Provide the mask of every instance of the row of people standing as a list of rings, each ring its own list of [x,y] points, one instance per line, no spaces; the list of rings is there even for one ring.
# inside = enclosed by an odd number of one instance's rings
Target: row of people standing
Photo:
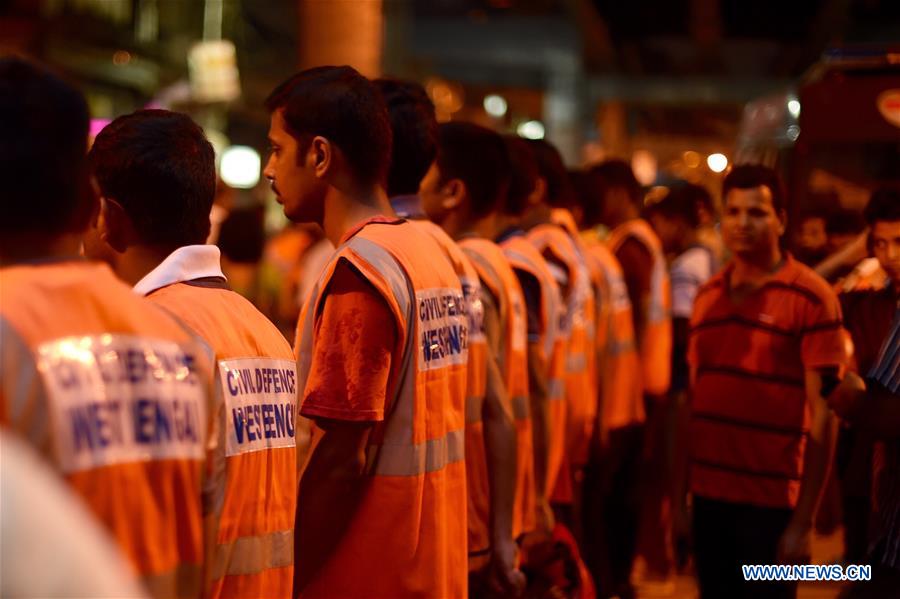
[[[468,580],[514,595],[523,586],[516,541],[534,531],[553,531],[552,503],[577,504],[578,471],[587,462],[598,413],[598,374],[611,368],[599,359],[607,342],[594,292],[605,282],[603,264],[590,258],[565,213],[552,210],[546,181],[563,166],[552,146],[533,146],[466,123],[438,126],[422,90],[385,80],[376,86],[348,67],[311,69],[288,80],[270,96],[272,153],[264,171],[290,220],[317,223],[337,248],[305,302],[293,353],[282,336],[252,305],[227,287],[216,247],[205,245],[215,184],[213,150],[198,126],[182,114],[147,109],[117,119],[100,133],[86,156],[87,108],[79,93],[45,70],[18,59],[3,60],[4,102],[16,117],[4,140],[8,171],[22,174],[8,198],[29,196],[30,202],[15,202],[3,246],[3,423],[36,446],[94,512],[153,596],[341,596],[466,596]],[[388,194],[421,191],[421,208],[434,222],[393,217]],[[423,132],[426,144],[403,156],[403,110],[420,111],[409,138]],[[634,341],[624,334],[620,353],[634,352]]]
[[[215,247],[205,245],[215,181],[213,150],[190,118],[165,111],[141,111],[113,121],[84,156],[88,112],[78,93],[40,69],[14,59],[2,64],[3,97],[15,124],[3,140],[9,167],[35,187],[16,189],[13,216],[3,242],[3,423],[38,446],[104,524],[154,596],[456,597],[493,593],[514,595],[541,578],[533,539],[559,534],[557,518],[576,531],[601,594],[627,596],[639,522],[649,566],[671,562],[671,513],[683,513],[667,459],[672,343],[670,292],[662,243],[640,214],[641,192],[627,166],[611,162],[592,171],[604,201],[583,203],[586,228],[596,207],[613,232],[606,243],[578,232],[564,190],[567,175],[552,145],[511,139],[466,122],[439,125],[421,87],[394,81],[371,82],[346,66],[301,71],[269,96],[271,155],[264,171],[289,220],[317,224],[336,248],[311,290],[299,319],[294,350],[253,306],[228,289]],[[840,382],[850,352],[833,291],[779,250],[784,198],[771,170],[737,166],[725,179],[723,229],[735,262],[698,291],[686,351],[693,396],[690,444],[698,566],[704,595],[734,594],[740,561],[802,560],[830,455],[830,416],[824,402]],[[582,572],[568,590],[590,596],[592,577]],[[88,257],[106,259],[121,282],[105,266],[76,259],[82,245]]]

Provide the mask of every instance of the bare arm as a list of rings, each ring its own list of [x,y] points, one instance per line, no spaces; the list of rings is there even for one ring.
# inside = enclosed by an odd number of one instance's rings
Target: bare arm
[[[829,409],[826,400],[822,397],[823,373],[817,370],[807,370],[805,377],[806,396],[811,409],[811,425],[805,454],[803,475],[801,481],[799,498],[790,523],[779,545],[779,556],[783,562],[797,562],[809,559],[811,529],[830,467],[833,456],[837,429],[837,420]]]
[[[296,515],[294,595],[298,595],[315,576],[336,548],[359,505],[365,485],[366,446],[373,423],[359,423],[321,419],[317,419],[312,451],[300,482]]]
[[[886,440],[900,438],[900,400],[879,384],[867,384],[855,373],[847,373],[844,382],[829,399],[829,405],[843,418],[852,422],[855,427],[871,434],[877,438]]]
[[[510,407],[510,400],[493,351],[487,353],[487,380],[485,400],[483,407],[484,436],[486,445],[491,499],[491,522],[492,540],[494,544],[512,541],[512,516],[515,494],[516,450],[515,426]],[[500,346],[496,339],[500,336],[499,318],[494,302],[485,302],[484,325],[489,347],[494,348]]]
[[[529,397],[532,426],[536,494],[539,513],[544,525],[552,525],[552,521],[547,522],[547,516],[550,512],[549,501],[549,491],[546,487],[551,435],[548,391],[547,387],[548,383],[546,376],[547,366],[540,344],[529,342],[528,347]]]

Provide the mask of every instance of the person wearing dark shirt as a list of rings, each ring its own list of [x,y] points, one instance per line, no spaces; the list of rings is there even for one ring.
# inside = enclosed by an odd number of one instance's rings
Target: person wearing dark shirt
[[[865,212],[865,217],[870,227],[869,248],[889,277],[885,289],[853,292],[842,295],[846,325],[852,336],[856,352],[855,371],[868,379],[864,382],[852,373],[847,377],[856,381],[855,390],[834,394],[830,405],[847,423],[839,448],[847,456],[839,454],[838,466],[841,470],[845,502],[848,559],[853,563],[869,563],[873,565],[872,581],[858,584],[849,590],[847,596],[855,598],[897,596],[900,592],[900,440],[900,340],[900,191],[884,189],[874,192]],[[870,523],[872,536],[867,539],[864,524]],[[860,488],[869,483],[867,475],[871,472],[875,485]],[[869,487],[873,496],[868,498]]]

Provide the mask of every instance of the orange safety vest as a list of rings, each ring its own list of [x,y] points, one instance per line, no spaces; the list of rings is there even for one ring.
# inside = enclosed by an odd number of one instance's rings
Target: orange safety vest
[[[298,339],[298,379],[302,389],[309,375],[317,317],[325,290],[339,261],[347,260],[376,288],[394,314],[401,352],[393,358],[384,421],[375,424],[366,453],[369,483],[354,517],[316,578],[306,588],[293,590],[301,597],[408,597],[461,598],[467,595],[466,478],[464,452],[468,343],[468,322],[464,298],[458,278],[433,238],[410,222],[369,223],[339,247],[317,282],[304,309]],[[321,432],[313,425],[312,453]]]
[[[548,370],[546,374],[548,393],[551,445],[549,449],[546,470],[545,488],[548,494],[554,489],[559,472],[564,460],[566,428],[565,380],[567,339],[564,328],[565,308],[559,288],[546,261],[537,249],[522,235],[515,235],[503,241],[500,245],[512,268],[521,270],[528,273],[538,281],[541,291],[541,335],[540,344]]]
[[[618,261],[605,244],[595,239],[588,239],[584,241],[587,252],[601,271],[604,284],[600,286],[601,298],[600,303],[607,307],[602,313],[606,320],[603,345],[597,347],[601,354],[599,378],[602,382],[602,411],[600,422],[606,431],[644,422],[646,418],[642,395],[640,360],[635,342],[632,308],[625,283],[623,271]]]
[[[563,293],[566,309],[565,327],[568,332],[568,342],[566,348],[566,398],[567,414],[565,468],[564,473],[587,462],[589,445],[597,412],[597,392],[595,358],[596,308],[594,291],[586,261],[572,237],[560,226],[553,224],[543,224],[535,227],[528,233],[528,238],[545,257],[552,256],[563,265],[568,273],[568,284]],[[559,477],[553,495],[554,502],[571,503],[574,497],[571,476]]]
[[[533,436],[530,409],[527,354],[527,321],[525,301],[518,279],[500,247],[491,241],[481,238],[465,238],[459,244],[471,259],[483,282],[498,300],[500,320],[503,327],[503,346],[498,361],[512,405],[512,411],[515,418],[517,449],[516,497],[513,516],[513,533],[515,538],[534,529],[536,524],[536,492],[534,479]]]
[[[50,461],[110,533],[154,597],[199,597],[202,588],[203,530],[201,493],[211,416],[211,354],[176,320],[137,296],[104,265],[79,261],[35,266],[14,266],[0,269],[2,344],[0,366],[0,422],[29,439]]]
[[[481,288],[478,271],[460,247],[439,225],[427,220],[410,221],[430,234],[440,245],[458,277],[468,306],[468,321],[469,328],[468,345],[465,452],[467,492],[468,499],[467,514],[469,566],[470,571],[480,570],[487,562],[491,543],[490,528],[490,494],[489,473],[482,415],[486,395],[487,361],[488,348],[483,326],[484,309],[481,300]]]
[[[628,238],[634,239],[646,247],[653,260],[651,278],[650,299],[643,338],[638,344],[641,358],[644,392],[656,395],[663,395],[668,391],[671,378],[672,329],[671,316],[671,287],[666,262],[659,239],[648,223],[642,219],[633,219],[618,226],[611,233],[608,240],[609,247],[615,253]]]
[[[233,291],[222,280],[205,283],[180,282],[150,292],[148,299],[173,313],[212,346],[217,363],[217,421],[219,438],[207,500],[212,522],[208,522],[207,581],[205,596],[210,598],[245,597],[290,597],[293,577],[293,533],[296,504],[297,475],[294,424],[297,401],[296,366],[292,349],[274,325],[247,300]]]

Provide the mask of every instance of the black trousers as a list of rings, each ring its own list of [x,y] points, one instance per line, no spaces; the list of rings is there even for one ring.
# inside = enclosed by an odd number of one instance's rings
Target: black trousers
[[[593,454],[585,470],[583,496],[583,547],[586,563],[595,582],[598,598],[619,596],[625,598],[634,596],[629,581],[636,550],[640,504],[639,488],[641,461],[643,445],[643,425],[624,427],[610,431],[608,449],[601,455]]]
[[[718,501],[695,497],[693,507],[693,531],[696,566],[701,599],[795,599],[797,591],[797,582],[768,582],[744,581],[741,565],[775,565],[778,543],[792,516],[792,510],[767,508]]]

